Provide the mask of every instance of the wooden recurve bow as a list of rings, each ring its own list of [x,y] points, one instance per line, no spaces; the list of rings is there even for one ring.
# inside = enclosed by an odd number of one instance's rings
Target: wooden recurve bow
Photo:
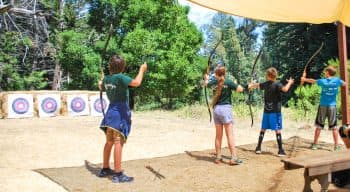
[[[257,80],[256,77],[255,71],[257,63],[257,62],[259,59],[262,53],[263,47],[261,47],[258,53],[258,54],[255,59],[254,62],[251,73],[251,82],[253,82]],[[252,91],[249,91],[248,96],[248,102],[249,110],[251,118],[251,127],[253,127],[254,121],[254,117],[251,104],[252,102]]]
[[[223,39],[223,35],[222,33],[220,39],[217,43],[209,55],[208,60],[207,67],[205,73],[207,75],[209,75],[210,71],[211,59],[215,52],[217,48]],[[210,118],[210,123],[212,119],[212,116],[209,103],[208,98],[207,90],[206,87],[208,86],[204,86],[204,90],[205,98],[206,103]]]
[[[108,32],[108,36],[103,49],[101,53],[101,62],[99,68],[100,66],[101,77],[101,81],[103,81],[104,77],[103,62],[105,58],[106,54],[106,51],[111,37],[113,32],[113,25],[111,24]],[[103,95],[103,91],[102,87],[99,87],[99,93],[101,108],[103,116],[104,117],[105,117],[104,104]]]
[[[307,74],[306,71],[308,66],[315,57],[319,54],[323,47],[324,43],[322,41],[322,44],[320,46],[308,60],[304,67],[302,77],[305,78],[306,78]],[[302,105],[304,109],[304,117],[305,117],[307,112],[306,111],[306,107],[304,101],[304,97],[302,97],[301,102],[302,100]],[[304,82],[301,81],[300,83],[299,90],[299,96],[303,95],[302,94],[301,89],[303,86]]]

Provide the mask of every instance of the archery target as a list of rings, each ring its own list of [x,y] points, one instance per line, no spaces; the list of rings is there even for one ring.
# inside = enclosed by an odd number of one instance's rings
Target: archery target
[[[49,94],[45,95],[38,95],[37,97],[38,101],[38,105],[39,117],[50,117],[55,116],[59,114],[59,112],[61,104],[60,99],[60,95],[58,94]]]
[[[101,116],[103,115],[102,110],[102,105],[101,105],[103,102],[103,108],[106,113],[107,109],[107,108],[109,104],[109,101],[106,95],[104,94],[102,99],[103,101],[102,103],[99,96],[100,95],[94,95],[90,96],[90,115],[93,116]]]
[[[68,111],[69,115],[74,116],[89,115],[88,101],[88,97],[87,94],[82,94],[80,95],[68,95],[67,99],[67,103]]]
[[[8,97],[8,118],[16,118],[29,117],[33,117],[33,96],[29,94],[9,94]]]

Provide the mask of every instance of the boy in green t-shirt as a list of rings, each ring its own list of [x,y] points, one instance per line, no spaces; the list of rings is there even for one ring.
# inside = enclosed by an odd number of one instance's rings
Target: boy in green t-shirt
[[[105,90],[110,103],[106,113],[101,123],[100,128],[106,133],[106,141],[103,152],[103,167],[98,174],[99,177],[104,177],[112,174],[112,182],[116,183],[129,182],[133,181],[133,177],[129,177],[123,173],[121,168],[122,154],[122,150],[123,146],[126,141],[131,129],[131,112],[129,108],[129,87],[136,87],[140,86],[143,78],[143,76],[147,69],[147,64],[145,63],[140,66],[139,72],[135,79],[133,79],[123,74],[125,67],[125,61],[120,57],[116,55],[112,55],[109,61],[108,67],[109,73],[103,80],[99,82],[99,90]],[[109,162],[111,151],[114,144],[114,171],[110,169]]]

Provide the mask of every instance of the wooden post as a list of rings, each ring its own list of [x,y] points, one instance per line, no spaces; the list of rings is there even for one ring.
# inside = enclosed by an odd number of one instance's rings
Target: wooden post
[[[350,117],[349,110],[349,104],[348,106],[349,100],[349,92],[348,88],[349,84],[348,78],[347,63],[347,56],[346,35],[346,29],[345,25],[340,22],[339,21],[337,25],[338,37],[338,50],[340,65],[340,75],[341,79],[345,81],[346,85],[345,87],[341,87],[341,91],[342,119],[342,124],[350,124],[350,120],[349,115]]]

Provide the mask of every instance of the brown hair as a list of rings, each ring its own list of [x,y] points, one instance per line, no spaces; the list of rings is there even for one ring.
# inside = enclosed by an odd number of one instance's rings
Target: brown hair
[[[212,100],[212,104],[211,102],[212,107],[215,106],[220,97],[222,92],[222,88],[224,87],[225,75],[226,71],[225,67],[221,66],[220,66],[215,69],[215,75],[220,78],[216,79],[218,80],[218,84],[216,89],[215,94]]]
[[[266,76],[272,79],[276,79],[278,75],[278,73],[276,69],[277,68],[271,67],[269,68],[268,68],[266,72]]]
[[[336,74],[337,70],[336,68],[332,66],[329,66],[324,70],[327,71],[330,76],[334,76]]]
[[[111,56],[109,62],[108,67],[110,74],[115,74],[124,72],[125,68],[125,62],[123,58],[118,56],[118,55],[115,54]]]

